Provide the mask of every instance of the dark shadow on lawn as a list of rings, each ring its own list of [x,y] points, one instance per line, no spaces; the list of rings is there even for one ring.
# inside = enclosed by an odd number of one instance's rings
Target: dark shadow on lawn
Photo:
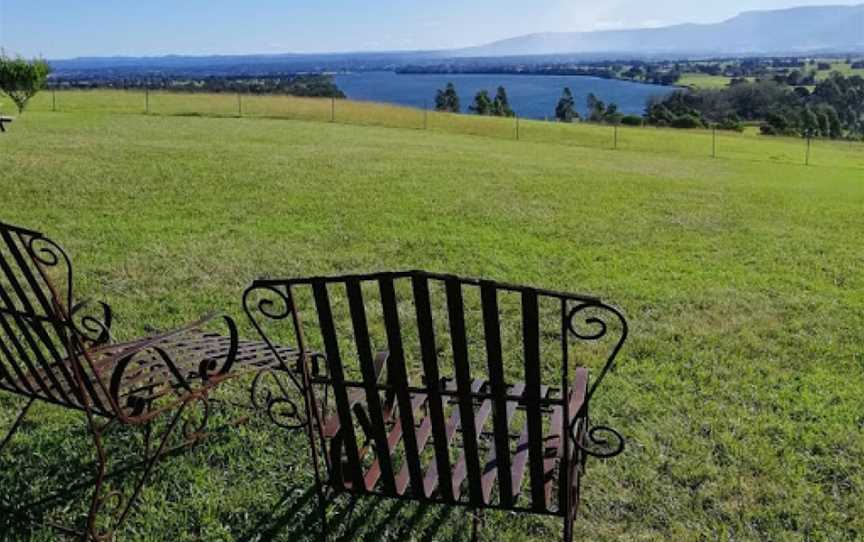
[[[328,539],[338,542],[366,541],[378,542],[386,538],[392,540],[404,540],[412,537],[417,540],[431,542],[435,540],[442,526],[448,523],[453,511],[452,507],[415,503],[378,497],[330,496],[328,500]],[[271,517],[263,518],[251,529],[236,538],[241,542],[271,542],[293,540],[319,541],[322,526],[315,488],[311,487],[300,494],[296,489],[285,494],[273,508],[276,513]]]

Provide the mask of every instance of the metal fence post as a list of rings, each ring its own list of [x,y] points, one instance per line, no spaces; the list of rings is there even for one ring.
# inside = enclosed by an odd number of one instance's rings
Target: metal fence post
[[[242,117],[242,97],[240,92],[238,90],[237,94],[238,110],[238,117]]]
[[[716,158],[716,126],[712,126],[712,158]]]
[[[614,150],[618,150],[618,124],[614,124],[614,142],[613,146]]]
[[[330,123],[335,122],[335,97],[331,97],[331,114]]]
[[[55,112],[57,111],[56,104],[56,90],[52,89],[52,111]]]
[[[808,133],[808,135],[806,139],[806,149],[805,162],[805,166],[809,166],[810,165],[811,143],[811,137]]]

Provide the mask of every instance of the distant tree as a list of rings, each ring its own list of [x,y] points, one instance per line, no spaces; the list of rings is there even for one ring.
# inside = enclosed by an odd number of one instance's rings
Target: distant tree
[[[447,111],[448,109],[447,102],[444,89],[439,89],[436,91],[435,102],[435,111]]]
[[[461,104],[453,82],[448,82],[444,90],[439,89],[436,94],[436,111],[458,113],[461,111]]]
[[[805,99],[809,97],[811,93],[807,87],[803,87],[799,86],[794,88],[794,93],[800,98]]]
[[[818,62],[817,67],[818,71],[827,71],[831,69],[831,64],[827,62]]]
[[[736,114],[732,113],[725,117],[722,121],[716,125],[719,129],[723,130],[727,130],[740,132],[744,132],[744,126],[739,117]]]
[[[621,124],[628,126],[642,126],[644,122],[642,117],[635,115],[628,115],[621,118]]]
[[[820,130],[823,136],[835,139],[843,137],[843,126],[836,109],[832,105],[823,104],[818,109],[817,115],[819,122]]]
[[[492,110],[491,114],[494,116],[509,117],[515,116],[515,113],[509,104],[509,100],[507,96],[506,90],[503,86],[499,86],[492,104]]]
[[[819,135],[820,131],[819,120],[817,116],[810,107],[807,107],[802,110],[800,123],[802,128],[802,135],[805,137],[815,137]]]
[[[20,57],[8,57],[0,50],[0,89],[12,99],[21,115],[28,102],[37,92],[43,88],[50,72],[50,67],[44,60],[38,59],[28,61]]]
[[[559,121],[569,123],[579,119],[579,115],[575,108],[575,101],[570,88],[569,87],[565,87],[555,110],[555,116]]]
[[[792,70],[786,78],[786,83],[791,86],[797,86],[803,84],[801,83],[802,77],[802,73],[798,70]]]
[[[487,90],[480,90],[475,96],[473,104],[469,108],[469,110],[478,115],[482,115],[487,116],[492,114],[493,110],[493,102]]]
[[[588,120],[591,122],[603,122],[606,112],[606,106],[604,102],[598,99],[596,95],[589,92],[586,102],[588,114]]]

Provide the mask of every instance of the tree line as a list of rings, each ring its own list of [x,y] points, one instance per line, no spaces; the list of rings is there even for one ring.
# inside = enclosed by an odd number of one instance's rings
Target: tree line
[[[488,90],[482,90],[478,91],[468,109],[474,114],[486,116],[513,117],[517,115],[510,105],[506,90],[503,86],[499,86],[494,97],[491,97]],[[435,110],[442,112],[461,113],[461,102],[455,87],[452,82],[447,84],[445,88],[437,91],[435,99]]]
[[[510,105],[506,90],[503,86],[499,86],[493,99],[487,90],[481,90],[476,93],[473,101],[468,109],[471,113],[488,116],[513,117],[517,115]],[[621,113],[615,103],[605,103],[592,93],[587,96],[587,122],[617,124],[621,123],[630,124],[642,124],[641,117],[626,116]],[[563,88],[562,94],[553,113],[555,119],[561,122],[579,122],[582,118],[576,107],[575,99],[570,88]],[[435,100],[435,110],[441,112],[462,113],[461,101],[455,86],[452,82],[448,82],[445,88],[437,90]]]
[[[744,122],[759,123],[762,134],[772,135],[858,139],[864,137],[864,78],[856,75],[847,77],[835,71],[826,79],[815,83],[813,90],[802,86],[792,88],[773,80],[764,80],[753,82],[741,82],[722,89],[679,90],[665,97],[649,100],[645,115],[646,122],[651,125],[693,128],[714,126],[741,130]]]

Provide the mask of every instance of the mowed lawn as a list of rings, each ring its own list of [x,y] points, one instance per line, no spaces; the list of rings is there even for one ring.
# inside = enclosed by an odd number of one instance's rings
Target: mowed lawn
[[[97,297],[113,304],[120,339],[185,323],[214,308],[245,321],[240,302],[243,288],[254,278],[420,268],[596,294],[622,308],[633,330],[617,370],[607,381],[592,409],[594,421],[620,429],[629,441],[625,454],[607,462],[590,461],[577,533],[586,540],[852,540],[864,537],[864,181],[861,170],[839,161],[814,167],[765,161],[703,158],[685,154],[606,150],[415,130],[280,120],[28,112],[0,140],[0,220],[43,230],[65,245],[78,267],[78,298]],[[154,478],[119,540],[315,540],[319,528],[305,441],[258,420],[168,460]],[[55,531],[29,525],[79,519],[87,492],[71,490],[92,475],[93,454],[82,417],[41,404],[0,460],[0,540],[55,540]],[[331,506],[331,522],[343,540],[468,540],[470,520],[464,511],[363,498],[353,507],[342,497]],[[485,540],[538,541],[559,538],[561,526],[556,520],[488,513]],[[0,433],[8,426],[22,401],[0,393]],[[138,433],[120,430],[113,438],[132,450]]]

